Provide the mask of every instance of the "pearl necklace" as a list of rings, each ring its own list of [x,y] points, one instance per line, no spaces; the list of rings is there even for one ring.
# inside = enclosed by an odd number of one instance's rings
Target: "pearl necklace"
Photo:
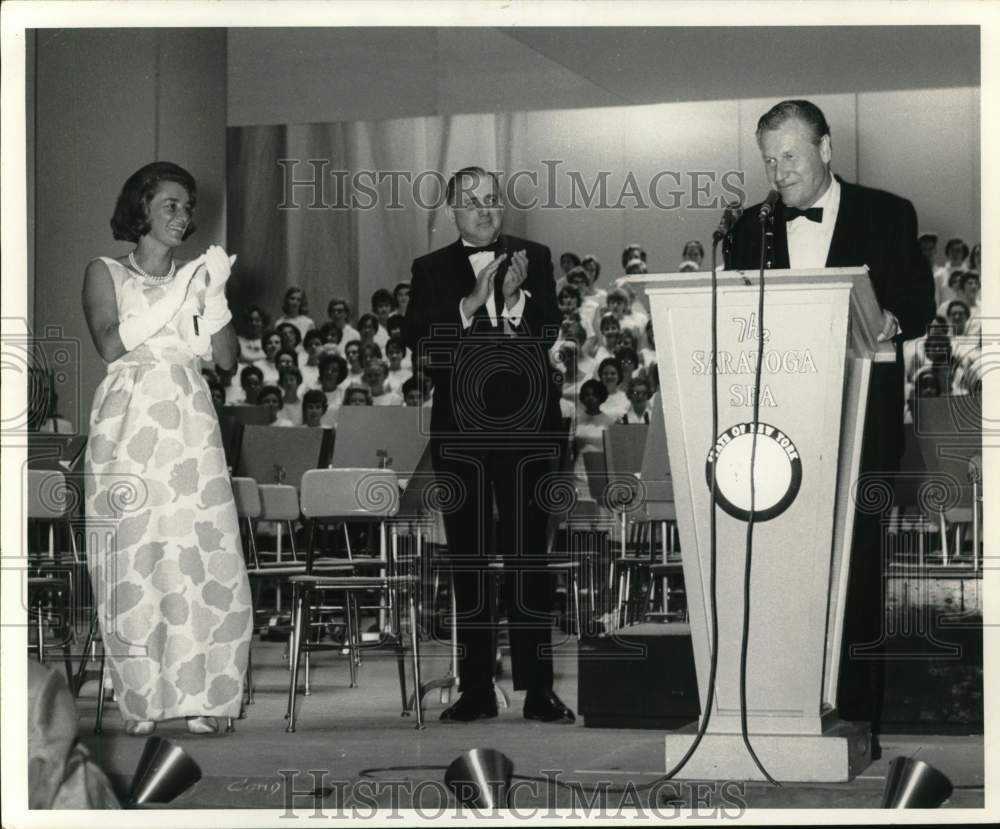
[[[165,275],[159,276],[150,275],[141,268],[137,262],[133,251],[128,254],[128,258],[131,268],[151,285],[161,285],[170,281],[174,276],[176,269],[176,265],[172,260],[169,270]]]

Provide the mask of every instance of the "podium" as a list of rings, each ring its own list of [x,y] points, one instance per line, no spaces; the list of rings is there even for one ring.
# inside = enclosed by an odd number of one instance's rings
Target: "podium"
[[[837,782],[850,780],[871,762],[868,726],[839,720],[836,696],[856,492],[872,364],[895,360],[893,345],[876,343],[882,317],[865,267],[766,271],[763,321],[758,318],[758,273],[718,272],[718,435],[711,434],[711,274],[705,273],[661,274],[627,278],[648,295],[652,315],[699,693],[704,711],[710,662],[710,508],[713,465],[717,480],[717,576],[718,656],[715,695],[706,736],[679,775],[688,779],[764,780],[742,741],[739,684],[753,425],[753,389],[760,327],[765,331],[755,465],[755,499],[746,680],[748,734],[755,753],[776,781]],[[666,768],[671,769],[691,745],[695,729],[666,735]]]

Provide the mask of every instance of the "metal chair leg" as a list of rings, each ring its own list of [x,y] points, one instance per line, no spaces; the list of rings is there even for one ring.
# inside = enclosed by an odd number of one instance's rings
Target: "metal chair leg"
[[[97,613],[93,612],[84,645],[81,651],[81,660],[73,683],[71,687],[74,697],[78,696],[83,683],[87,664],[92,659],[96,656]]]
[[[576,627],[576,638],[580,640],[582,633],[579,581],[575,573],[573,573],[571,579],[574,607],[574,620]]]
[[[292,630],[289,649],[291,656],[291,672],[288,703],[286,717],[288,721],[286,728],[286,733],[295,733],[295,710],[298,675],[300,640],[303,621],[303,606],[305,589],[295,589],[295,624]]]
[[[357,688],[357,664],[355,655],[360,641],[356,637],[360,636],[356,629],[356,621],[355,617],[356,609],[349,591],[345,591],[344,598],[346,621],[345,637],[348,650],[350,688]]]
[[[405,663],[405,653],[403,643],[403,635],[401,621],[401,615],[398,596],[392,604],[392,612],[391,616],[394,629],[392,633],[394,639],[397,658],[397,664],[402,706],[402,716],[407,716],[409,712],[407,702]],[[393,588],[389,587],[386,592],[392,592]]]
[[[415,699],[415,711],[416,727],[419,731],[424,728],[422,709],[420,668],[419,651],[419,638],[417,628],[417,617],[414,593],[418,586],[414,584],[409,595],[410,632],[414,675]]]
[[[106,653],[102,647],[98,683],[97,710],[94,731],[95,734],[101,734],[103,730],[103,716],[104,710],[105,692],[104,688],[106,675]]]

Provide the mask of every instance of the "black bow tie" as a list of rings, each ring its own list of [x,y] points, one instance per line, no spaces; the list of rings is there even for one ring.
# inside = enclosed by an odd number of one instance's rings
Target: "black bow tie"
[[[476,254],[489,252],[495,254],[502,252],[502,247],[499,240],[497,240],[489,245],[476,247],[470,246],[464,246],[464,252],[470,257]]]
[[[823,208],[817,207],[811,207],[804,210],[786,206],[784,213],[785,221],[791,221],[803,215],[807,220],[818,223],[822,223]]]

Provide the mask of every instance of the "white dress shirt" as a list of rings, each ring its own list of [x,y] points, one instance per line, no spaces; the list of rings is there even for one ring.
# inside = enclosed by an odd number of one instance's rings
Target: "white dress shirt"
[[[531,295],[522,288],[518,301],[509,309],[505,303],[501,317],[510,321],[512,325],[517,326],[523,313],[526,297]],[[492,262],[495,257],[493,253],[489,251],[469,255],[469,261],[474,273],[478,275],[480,271]],[[485,307],[492,325],[496,327],[498,323],[495,298],[492,291],[486,300]],[[463,326],[466,329],[470,327],[472,319],[466,316],[462,308],[462,303],[460,299],[459,311]],[[462,242],[465,247],[475,247],[463,239]]]
[[[802,216],[786,223],[789,260],[789,266],[794,269],[825,267],[839,210],[841,190],[839,182],[831,174],[831,182],[824,194],[811,206],[823,209],[822,222],[814,222]]]

